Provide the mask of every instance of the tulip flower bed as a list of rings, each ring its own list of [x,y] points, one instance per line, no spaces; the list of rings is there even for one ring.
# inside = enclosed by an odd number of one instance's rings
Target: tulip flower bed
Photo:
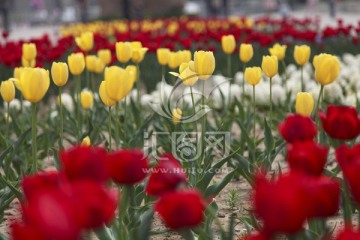
[[[180,19],[136,22],[95,23],[90,25],[73,25],[61,30],[65,36],[53,48],[46,38],[34,43],[7,43],[3,49],[2,61],[12,74],[1,82],[0,91],[4,104],[0,128],[0,221],[7,225],[0,233],[0,239],[28,240],[129,239],[258,239],[358,239],[360,235],[359,190],[360,144],[356,141],[360,133],[359,103],[357,95],[360,60],[359,56],[344,54],[342,60],[328,52],[317,54],[327,41],[350,42],[358,28],[339,25],[337,34],[326,28],[321,35],[323,42],[315,42],[318,33],[307,27],[313,23],[310,19],[282,21],[263,19],[253,22],[249,19],[209,20]],[[173,51],[180,43],[187,49],[204,49],[217,51],[191,50]],[[152,77],[162,80],[157,83],[145,83]],[[7,215],[9,210],[16,211],[12,219]],[[85,31],[73,38],[80,29]],[[189,42],[189,35],[197,41]],[[296,45],[300,41],[308,44]]]

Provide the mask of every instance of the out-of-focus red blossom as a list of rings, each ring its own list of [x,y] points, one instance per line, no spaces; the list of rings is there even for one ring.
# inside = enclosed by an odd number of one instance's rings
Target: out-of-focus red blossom
[[[292,171],[301,171],[305,173],[318,176],[323,172],[324,168],[327,158],[328,151],[328,147],[322,146],[313,141],[308,141],[291,143],[287,145],[287,160]]]
[[[91,181],[80,181],[73,183],[71,187],[73,195],[73,201],[75,206],[75,215],[80,226],[88,229],[92,228],[92,229],[101,227],[103,224],[107,224],[113,219],[117,205],[117,194],[116,190],[109,189],[111,190],[106,189],[101,185],[95,182]]]
[[[347,227],[345,227],[345,229],[340,232],[334,240],[351,240],[360,239],[360,232],[359,230],[357,231],[351,228]]]
[[[30,199],[33,196],[39,191],[42,191],[57,188],[59,187],[61,179],[60,174],[56,171],[51,171],[47,172],[37,173],[36,175],[30,176],[24,176],[21,182],[21,185],[26,199]]]
[[[42,235],[37,229],[31,226],[22,224],[17,222],[14,222],[11,226],[11,230],[12,240],[35,240],[33,239],[40,240],[47,240],[47,238]]]
[[[167,227],[176,230],[195,227],[201,223],[204,218],[205,204],[204,200],[199,192],[195,190],[185,190],[181,191],[163,194],[155,205],[154,207],[156,212],[158,212]]]
[[[340,194],[340,187],[339,183],[335,180],[329,177],[325,176],[318,177],[303,177],[302,182],[303,186],[307,194],[306,196],[310,196],[308,218],[327,217],[333,216],[337,213],[339,208]]]
[[[298,232],[302,227],[307,217],[308,209],[308,204],[306,200],[308,197],[301,184],[303,175],[295,174],[289,173],[291,174],[280,176],[277,181],[268,181],[263,174],[258,174],[255,179],[254,196],[254,205],[256,214],[264,221],[263,231],[268,235],[279,233],[285,233],[292,234]]]
[[[319,116],[321,120],[323,129],[325,130],[328,135],[332,138],[343,140],[348,140],[356,138],[360,132],[360,121],[355,108],[348,106],[337,106],[331,105],[327,107],[327,112],[325,113],[321,111],[319,112]]]
[[[76,146],[59,154],[62,163],[63,171],[69,181],[73,181],[87,179],[96,181],[101,182],[105,182],[109,178],[106,167],[106,150],[102,148],[97,147]]]
[[[351,192],[355,200],[359,203],[360,203],[360,183],[359,185],[360,177],[359,173],[360,171],[360,144],[355,144],[352,148],[348,148],[345,144],[341,144],[336,150],[336,157],[337,161],[343,172],[344,177],[349,185],[350,187]]]
[[[291,114],[286,117],[286,119],[279,124],[278,129],[281,135],[287,142],[292,143],[296,141],[304,141],[311,140],[315,137],[317,132],[316,127],[314,123],[310,117],[303,116],[298,114]]]
[[[259,234],[255,234],[244,236],[246,237],[242,237],[238,240],[271,240],[271,237],[270,237],[263,233],[257,233]]]
[[[135,149],[130,150],[121,150],[110,153],[107,157],[107,163],[108,171],[112,179],[116,182],[120,184],[135,184],[141,181],[146,177],[149,170],[149,165],[148,161],[146,157],[141,150]]]
[[[147,186],[145,190],[148,195],[158,196],[164,193],[175,190],[179,184],[183,183],[187,181],[187,176],[184,170],[179,162],[172,155],[168,153],[169,154],[163,154],[160,158],[158,165],[152,169]]]
[[[2,37],[6,40],[8,38],[9,34],[9,32],[5,30],[3,31],[2,32]]]

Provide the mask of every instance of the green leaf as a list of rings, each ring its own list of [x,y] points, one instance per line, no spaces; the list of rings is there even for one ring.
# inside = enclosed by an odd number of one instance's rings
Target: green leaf
[[[218,194],[231,180],[236,172],[236,170],[233,170],[233,171],[226,175],[222,180],[217,183],[213,185],[212,185],[206,189],[205,193],[205,197],[209,197],[218,195]]]
[[[267,153],[271,153],[274,147],[274,141],[271,130],[265,118],[264,119],[264,136],[265,134],[264,142],[266,149]]]
[[[154,212],[153,208],[151,208],[141,215],[141,223],[139,228],[139,232],[138,237],[139,235],[139,240],[148,240],[150,236],[150,232],[152,223],[152,219],[154,214]]]
[[[105,226],[104,227],[98,230],[95,230],[94,232],[96,236],[97,236],[99,240],[115,240],[115,239],[113,235],[111,230]]]

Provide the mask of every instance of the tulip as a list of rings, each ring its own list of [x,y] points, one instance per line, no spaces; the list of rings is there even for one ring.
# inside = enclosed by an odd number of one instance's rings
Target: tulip
[[[86,67],[89,72],[95,72],[96,68],[97,58],[97,56],[93,55],[87,55],[85,58]]]
[[[72,54],[68,56],[68,64],[70,72],[74,75],[79,75],[84,71],[85,65],[85,59],[83,54],[81,53],[72,53]]]
[[[221,40],[222,48],[225,54],[232,54],[234,51],[236,46],[236,42],[234,36],[232,35],[224,35]]]
[[[180,108],[176,108],[174,109],[173,109],[172,113],[173,117],[172,120],[174,125],[177,125],[180,121],[181,123],[182,111]]]
[[[178,77],[182,80],[184,85],[192,87],[197,81],[198,80],[198,76],[197,75],[194,71],[194,63],[195,62],[191,61],[187,63],[182,63],[179,68],[179,73],[170,72],[170,74],[174,75],[174,76]]]
[[[274,77],[278,72],[278,58],[275,56],[263,56],[262,63],[262,69],[266,76],[270,78],[270,126],[271,128],[272,120],[272,104],[273,106],[272,99],[272,77]]]
[[[158,212],[167,227],[174,230],[190,228],[196,227],[198,225],[204,220],[205,205],[204,200],[199,192],[195,190],[184,190],[176,192],[177,191],[172,192],[162,195],[154,207],[156,212]]]
[[[294,49],[294,58],[296,63],[301,66],[305,65],[309,60],[311,51],[310,47],[306,45],[302,45],[300,46],[296,45]]]
[[[314,107],[314,102],[313,98],[311,94],[306,92],[298,92],[296,98],[296,113],[300,114],[304,116],[308,116],[310,117]]]
[[[59,87],[63,86],[67,83],[68,79],[68,66],[66,63],[60,62],[53,62],[51,69],[51,73],[54,84],[58,86]]]
[[[80,99],[81,104],[82,108],[86,110],[91,108],[93,104],[93,97],[94,99],[92,92],[84,90],[84,91],[81,92]]]
[[[187,176],[184,170],[178,160],[174,158],[175,157],[167,153],[160,156],[158,165],[154,167],[153,172],[152,170],[145,190],[146,194],[153,196],[159,196],[165,193],[175,191],[178,186],[183,183],[186,183],[187,179]]]
[[[97,53],[98,58],[102,60],[101,61],[106,65],[109,65],[112,59],[111,52],[109,49],[100,49]]]
[[[319,83],[323,86],[331,83],[336,80],[340,72],[340,65],[339,61],[336,56],[331,55],[327,54],[321,54],[314,57],[313,64],[315,68],[315,78],[317,81]]]
[[[74,182],[82,180],[89,180],[101,183],[105,183],[109,178],[108,171],[107,173],[106,158],[107,154],[106,150],[100,147],[89,147],[90,143],[90,138],[84,138],[83,143],[89,143],[86,145],[75,146],[60,153],[60,159],[62,166],[62,170],[65,175],[67,180],[71,182]]]
[[[115,66],[110,66],[112,67],[107,67],[105,70],[105,86],[106,92],[110,99],[117,102],[123,99],[128,95],[132,88],[134,83],[131,81],[129,81],[129,73],[123,69],[119,67]]]
[[[83,139],[80,145],[85,147],[89,147],[91,144],[91,140],[89,136],[87,136],[84,138]]]
[[[16,67],[15,66],[14,71],[13,77],[19,80],[20,80],[21,72],[22,74],[23,67]],[[17,87],[16,84],[15,86]]]
[[[37,52],[36,45],[33,43],[24,43],[22,46],[22,58],[28,62],[31,62],[35,60],[36,58]]]
[[[179,52],[170,52],[169,55],[168,62],[169,68],[174,69],[180,66],[180,60],[179,62],[180,57],[179,56]]]
[[[100,98],[105,105],[109,107],[111,107],[115,105],[116,103],[117,102],[108,97],[106,90],[106,82],[104,81],[102,81],[99,88],[99,94]]]
[[[5,102],[10,103],[15,97],[15,88],[14,84],[12,80],[5,80],[7,81],[2,81],[0,87],[0,92],[2,97]]]
[[[253,48],[251,44],[247,44],[243,43],[240,46],[239,55],[240,59],[243,63],[247,63],[248,62],[252,59],[254,52],[253,53]]]
[[[183,63],[191,61],[192,58],[191,51],[187,50],[181,50],[183,51],[179,51],[180,61],[179,60],[180,64]]]
[[[130,43],[128,42],[118,42],[115,44],[116,50],[116,56],[119,62],[124,63],[128,62],[131,59],[132,55],[132,48]]]
[[[33,103],[36,103],[40,101],[45,95],[50,85],[50,82],[49,73],[47,70],[40,68],[25,68],[22,73],[20,78],[19,85],[21,89],[22,94],[25,99]]]
[[[36,61],[36,59],[30,60],[32,61],[27,61],[23,56],[22,58],[22,66],[25,67],[35,67]]]
[[[132,61],[137,64],[143,61],[146,51],[147,53],[148,48],[134,48],[136,49],[132,49]]]
[[[356,230],[351,228],[352,227],[346,226],[345,229],[338,233],[337,237],[333,240],[345,240],[356,239],[360,239],[360,230]]]
[[[260,67],[250,67],[245,69],[244,77],[246,81],[250,84],[254,86],[258,84],[260,81],[262,77],[262,72]]]
[[[279,132],[286,142],[291,143],[295,142],[296,141],[302,141],[313,140],[317,133],[317,131],[316,126],[311,118],[297,114],[291,114],[286,117],[286,119],[279,124],[278,129]]]
[[[157,51],[157,59],[160,65],[165,66],[167,65],[169,60],[169,56],[170,50],[167,48],[158,48]]]
[[[284,59],[287,46],[285,45],[281,45],[277,43],[273,46],[273,47],[269,49],[270,54],[271,56],[275,56],[279,59],[277,60],[282,60]]]
[[[99,74],[103,73],[104,70],[106,65],[100,58],[96,58],[95,65],[95,73]]]
[[[195,71],[198,75],[201,80],[207,80],[213,73],[215,69],[215,60],[213,52],[207,51],[196,51],[194,54],[194,65]]]
[[[133,65],[128,65],[125,69],[126,73],[127,71],[129,81],[133,83],[134,84],[137,80],[138,75],[137,71],[137,67]]]
[[[94,37],[92,32],[84,32],[86,33],[82,33],[80,37],[76,37],[75,40],[76,43],[79,48],[84,51],[87,52],[91,51],[93,47],[94,43]]]

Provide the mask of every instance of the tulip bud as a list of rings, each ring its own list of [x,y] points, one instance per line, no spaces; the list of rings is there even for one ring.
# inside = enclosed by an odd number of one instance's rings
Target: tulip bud
[[[254,86],[258,84],[260,81],[262,77],[262,72],[260,67],[249,67],[245,69],[244,76],[245,80],[250,84]]]
[[[158,48],[157,51],[157,59],[160,65],[164,66],[168,64],[169,59],[169,55],[170,51],[168,48]]]
[[[194,61],[195,71],[198,75],[201,80],[207,80],[213,73],[215,69],[215,58],[213,52],[209,51],[196,51],[194,55]]]
[[[116,101],[114,101],[108,97],[107,93],[106,92],[106,88],[105,84],[106,85],[105,81],[102,81],[99,88],[99,94],[100,98],[105,105],[109,107],[111,107],[115,105],[116,103]]]
[[[170,72],[170,74],[174,75],[174,76],[178,77],[182,80],[184,85],[188,86],[192,86],[197,82],[198,78],[198,77],[195,71],[194,73],[194,66],[193,68],[194,63],[195,62],[191,61],[187,63],[182,63],[179,68],[179,73]]]
[[[308,62],[310,57],[311,50],[309,46],[305,45],[300,45],[302,46],[295,46],[294,51],[294,58],[297,64],[301,66],[302,66]]]
[[[86,67],[89,72],[95,72],[96,68],[97,57],[94,55],[87,55],[85,58]]]
[[[0,87],[0,92],[2,97],[4,101],[8,103],[12,101],[15,97],[15,87],[13,81],[9,80],[5,80],[7,81],[2,81]]]
[[[84,138],[83,139],[81,143],[81,146],[87,147],[91,145],[91,141],[89,136],[87,136]]]
[[[111,55],[111,51],[108,49],[102,49],[97,52],[97,55],[100,60],[101,59],[104,64],[107,65],[111,62],[112,57]]]
[[[92,50],[94,43],[93,33],[91,32],[84,32],[86,33],[82,33],[80,37],[76,37],[75,40],[76,43],[78,47],[82,50],[87,52],[91,50]]]
[[[136,82],[137,78],[137,67],[133,65],[128,65],[125,69],[125,70],[128,74],[129,80],[130,81],[134,84]]]
[[[124,69],[117,66],[110,66],[112,67],[107,67],[105,70],[105,80],[106,92],[110,99],[114,101],[119,101],[123,99],[128,95],[132,88],[134,83],[131,81],[129,81],[129,72],[124,70]]]
[[[59,87],[63,86],[67,83],[68,79],[68,67],[66,63],[60,62],[53,62],[51,70],[51,73],[54,84],[58,86]]]
[[[225,35],[227,36],[222,36],[221,42],[224,53],[228,54],[232,54],[234,51],[236,46],[236,42],[234,36],[232,35]]]
[[[126,63],[127,62],[131,59],[132,55],[132,51],[131,44],[128,42],[117,42],[115,46],[116,48],[116,56],[118,61],[122,63]]]
[[[30,61],[26,60],[23,56],[22,58],[22,66],[25,67],[35,67],[36,61],[35,59],[34,59]]]
[[[179,52],[171,52],[170,51],[169,56],[168,62],[169,68],[174,69],[178,67],[179,67],[180,63],[179,62],[180,57],[179,56]]]
[[[335,56],[328,54],[321,54],[314,57],[313,64],[315,68],[315,80],[322,85],[326,85],[331,83],[336,80],[340,72],[340,65],[339,61],[336,56]]]
[[[83,54],[81,53],[72,53],[72,54],[68,56],[68,64],[70,72],[74,75],[79,75],[84,71],[85,65],[85,59]]]
[[[15,67],[14,70],[14,74],[13,74],[16,79],[20,80],[21,73],[23,69],[23,67]]]
[[[27,61],[30,62],[34,61],[36,57],[37,53],[36,45],[33,43],[24,43],[22,46],[22,58]]]
[[[35,103],[39,102],[45,95],[50,85],[50,81],[49,72],[46,70],[42,68],[24,68],[20,78],[19,85],[24,98],[30,102]]]
[[[181,50],[183,51],[179,51],[180,60],[180,64],[182,63],[186,63],[190,61],[191,61],[192,58],[191,51],[187,50]]]
[[[251,44],[244,44],[244,43],[240,45],[239,55],[240,59],[243,63],[247,63],[248,62],[252,59],[254,52],[253,53],[253,48]]]
[[[300,114],[304,116],[311,116],[314,106],[314,102],[313,98],[311,94],[306,92],[298,92],[296,98],[296,113]]]
[[[91,108],[93,104],[93,96],[92,92],[85,90],[81,92],[80,96],[80,100],[82,108],[86,110]]]
[[[274,77],[278,72],[278,58],[275,56],[263,56],[262,63],[262,69],[266,76],[270,78]]]
[[[172,120],[174,125],[177,125],[181,120],[182,114],[182,110],[179,108],[174,108],[172,112],[173,116]]]
[[[132,61],[135,63],[139,63],[143,61],[146,51],[147,53],[148,48],[137,48],[132,50]]]
[[[103,73],[105,67],[105,63],[99,58],[96,58],[95,65],[95,73],[99,74]]]
[[[277,43],[273,46],[273,47],[269,49],[270,54],[271,56],[275,56],[279,59],[277,60],[282,60],[284,59],[287,46],[285,45],[281,45]]]

